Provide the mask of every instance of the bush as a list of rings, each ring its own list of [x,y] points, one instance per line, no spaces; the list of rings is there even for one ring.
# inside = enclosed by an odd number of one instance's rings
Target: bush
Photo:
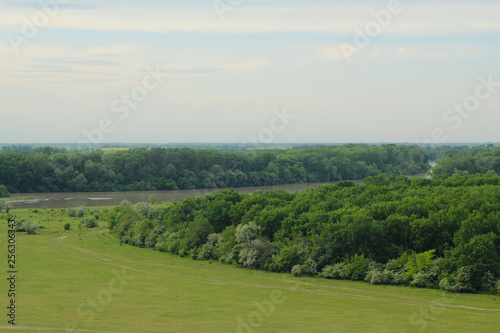
[[[148,197],[148,199],[149,203],[153,204],[158,202],[158,199],[156,195],[152,194]]]
[[[467,266],[463,266],[454,274],[444,278],[440,281],[439,285],[442,289],[453,292],[469,292],[473,290],[471,282],[471,268]]]
[[[9,197],[10,195],[10,194],[7,189],[6,186],[2,185],[0,185],[0,197]]]
[[[130,206],[131,204],[128,200],[124,199],[123,199],[120,204],[120,206],[125,207]]]
[[[79,207],[76,213],[77,218],[78,217],[82,217],[84,216],[86,212],[86,208],[84,207]]]
[[[71,226],[71,224],[70,223],[66,223],[64,226],[64,230],[70,230]]]
[[[413,275],[413,278],[411,282],[410,283],[411,286],[420,288],[424,288],[428,285],[426,273],[422,271],[419,272]]]
[[[4,200],[0,200],[0,212],[3,209],[7,213],[9,213],[9,210],[13,208],[13,205],[8,201]]]
[[[357,254],[345,262],[346,266],[346,270],[348,277],[353,280],[362,280],[366,277],[369,265],[370,265],[370,259],[364,257],[364,254],[359,255]]]
[[[32,222],[34,223],[29,223],[26,230],[28,234],[36,234],[36,231],[39,227],[38,222]]]
[[[407,276],[404,272],[395,272],[393,276],[393,283],[397,285],[408,285],[410,282],[411,278]]]
[[[80,227],[91,228],[93,228],[98,227],[98,223],[95,217],[93,216],[87,216],[82,219],[80,223]]]
[[[483,277],[482,280],[482,290],[486,290],[485,291],[492,289],[493,288],[494,290],[497,282],[497,281],[494,275],[494,274],[489,271],[487,271]]]
[[[370,283],[377,285],[382,284],[389,284],[393,283],[394,277],[394,273],[389,270],[385,269],[382,271],[370,271]]]
[[[18,232],[26,232],[29,234],[36,234],[36,231],[39,227],[38,222],[30,222],[30,221],[26,219],[22,219],[15,222],[15,230]]]
[[[344,263],[338,263],[336,264],[327,266],[323,269],[322,276],[326,278],[333,279],[346,279],[348,276],[345,265]]]
[[[293,266],[291,271],[294,276],[301,276],[302,274],[302,265],[298,264]]]
[[[292,273],[294,276],[309,275],[311,276],[317,274],[317,263],[312,259],[307,259],[303,265],[298,264],[293,266],[292,269]]]
[[[317,262],[312,259],[307,259],[303,265],[302,264],[302,268],[303,274],[310,275],[316,275],[317,273]]]
[[[67,211],[67,215],[70,217],[76,217],[76,210],[71,208],[70,207]]]
[[[221,235],[216,233],[213,233],[208,236],[207,241],[202,247],[198,254],[198,259],[202,260],[217,259],[218,259],[218,250],[217,252],[218,245],[220,241]]]
[[[30,223],[29,220],[25,219],[19,219],[21,220],[16,220],[15,225],[15,230],[18,232],[25,232],[27,229],[28,224]]]
[[[141,214],[145,216],[148,216],[149,213],[154,210],[153,206],[150,204],[146,202],[140,202],[136,204],[135,209],[135,213],[137,214]]]

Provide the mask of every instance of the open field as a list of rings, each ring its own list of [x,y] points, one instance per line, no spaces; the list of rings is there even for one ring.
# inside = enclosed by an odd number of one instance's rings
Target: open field
[[[444,293],[440,291],[390,286],[375,286],[367,283],[309,278],[294,278],[290,276],[243,269],[217,263],[203,262],[120,244],[116,238],[107,231],[102,220],[100,228],[80,231],[77,227],[79,219],[67,217],[64,210],[40,209],[36,212],[28,210],[11,210],[16,217],[39,221],[43,229],[39,229],[37,235],[17,234],[17,315],[15,329],[7,324],[6,315],[0,325],[0,331],[35,332],[62,332],[66,331],[98,332],[352,332],[498,332],[500,328],[500,296]],[[4,215],[0,235],[1,251],[7,254],[7,229]],[[7,259],[4,255],[2,284],[4,306],[8,304],[6,271]],[[69,221],[73,229],[65,232],[62,226]],[[99,216],[105,213],[101,206]]]

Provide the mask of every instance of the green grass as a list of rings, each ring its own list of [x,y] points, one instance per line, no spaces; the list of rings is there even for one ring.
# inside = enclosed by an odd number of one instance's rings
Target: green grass
[[[11,331],[26,332],[64,332],[64,328],[73,323],[81,331],[107,332],[362,332],[500,332],[500,297],[491,295],[453,294],[432,290],[390,286],[376,286],[361,282],[330,280],[314,278],[296,278],[286,275],[241,269],[216,262],[202,262],[145,249],[119,244],[118,240],[103,227],[81,231],[77,227],[79,219],[67,217],[64,210],[38,209],[38,213],[27,210],[11,210],[17,217],[38,221],[45,229],[39,229],[37,235],[17,234],[18,275],[17,286],[17,329]],[[5,221],[0,232],[0,250],[7,254]],[[4,268],[0,287],[7,305],[7,274]],[[120,283],[113,272],[120,274],[124,271],[127,278],[125,286]],[[6,315],[0,325],[0,331],[9,331]],[[238,329],[238,319],[255,325]],[[255,304],[263,305],[267,308],[262,316]],[[63,225],[69,221],[73,230],[64,231]],[[84,304],[96,302],[97,310]],[[8,262],[5,254],[3,268]]]

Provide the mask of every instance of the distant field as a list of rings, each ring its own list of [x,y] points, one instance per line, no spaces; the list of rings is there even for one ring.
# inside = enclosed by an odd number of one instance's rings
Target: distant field
[[[130,150],[132,148],[123,147],[121,148],[100,148],[98,149],[105,152],[109,152],[122,151]]]
[[[275,332],[464,332],[500,332],[500,297],[489,295],[453,294],[432,290],[390,286],[379,286],[358,282],[304,278],[240,269],[215,262],[202,262],[121,244],[102,226],[96,229],[80,231],[77,227],[79,219],[66,217],[65,210],[38,209],[38,213],[27,210],[11,210],[17,216],[40,222],[45,228],[38,230],[38,235],[17,234],[17,326],[9,328],[5,314],[0,325],[0,331],[31,332]],[[3,214],[0,239],[4,268],[7,264],[7,228]],[[6,269],[4,269],[1,285],[5,307],[8,303]],[[63,225],[69,221],[73,230],[63,231]],[[99,216],[105,213],[101,206]]]

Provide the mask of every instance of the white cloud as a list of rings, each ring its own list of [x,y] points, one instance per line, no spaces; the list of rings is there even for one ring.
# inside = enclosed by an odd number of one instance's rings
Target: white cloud
[[[182,31],[246,33],[259,32],[320,32],[351,36],[354,27],[362,27],[373,19],[370,13],[385,8],[366,6],[261,7],[240,7],[234,10],[226,20],[220,21],[213,8],[115,7],[107,7],[97,10],[85,10],[63,9],[47,25],[51,28],[68,28],[88,30],[165,32]],[[401,14],[393,16],[391,24],[385,29],[385,33],[412,35],[439,35],[457,33],[489,32],[500,30],[500,22],[497,17],[500,12],[500,4],[456,4],[451,2],[444,4],[406,4]],[[22,17],[31,18],[35,10],[23,8],[13,8],[0,12],[0,23],[15,27],[13,32],[19,32],[23,24]]]
[[[370,47],[360,52],[360,54],[354,56],[361,58],[390,58],[439,60],[462,59],[478,58],[484,55],[485,51],[479,47],[468,45],[455,45],[435,47],[413,47],[402,45],[392,47]],[[318,55],[320,59],[337,61],[346,59],[340,45],[332,46],[322,45],[314,48],[314,52]],[[355,46],[343,46],[346,48]]]

